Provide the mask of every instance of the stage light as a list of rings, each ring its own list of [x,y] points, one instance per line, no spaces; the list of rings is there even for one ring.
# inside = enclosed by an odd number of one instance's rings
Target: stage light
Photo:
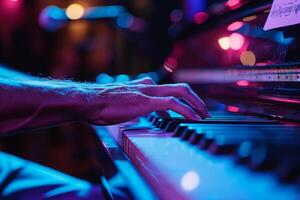
[[[235,22],[229,25],[227,28],[228,31],[235,31],[241,28],[244,24],[244,23],[240,21],[236,21],[238,22]]]
[[[69,19],[73,20],[80,19],[84,14],[84,9],[82,5],[75,3],[70,5],[66,8],[66,14]]]
[[[241,48],[244,44],[245,40],[244,36],[240,35],[242,34],[236,33],[232,33],[230,36],[230,48],[234,50],[238,50],[241,49]]]
[[[201,24],[205,22],[208,18],[208,14],[205,12],[197,12],[194,16],[194,20],[196,24]]]
[[[230,38],[228,37],[223,37],[219,39],[218,42],[220,46],[223,50],[228,50],[230,47]]]

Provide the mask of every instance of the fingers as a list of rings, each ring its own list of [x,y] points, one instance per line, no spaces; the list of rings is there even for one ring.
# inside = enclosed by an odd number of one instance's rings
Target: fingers
[[[150,85],[156,85],[156,83],[149,77],[145,77],[145,78],[133,80],[133,81],[128,82],[128,84],[133,85],[139,84]]]
[[[205,104],[191,88],[186,84],[172,84],[170,85],[163,85],[150,87],[146,87],[145,86],[144,91],[147,95],[154,96],[168,97],[171,96],[178,98],[182,98],[188,102],[196,111],[200,116],[205,117],[209,117],[209,114]]]
[[[192,120],[201,120],[201,117],[192,109],[188,106],[182,103],[177,99],[173,97],[149,97],[150,99],[150,105],[148,105],[148,112],[154,111],[167,110],[171,110],[178,113],[182,115],[186,118]]]

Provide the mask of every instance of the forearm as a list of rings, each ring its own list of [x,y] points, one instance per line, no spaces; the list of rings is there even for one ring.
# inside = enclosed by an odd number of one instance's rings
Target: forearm
[[[115,83],[110,85],[103,85],[87,83],[79,83],[63,80],[56,80],[42,79],[21,74],[17,74],[10,76],[1,76],[0,70],[0,133],[6,133],[26,129],[43,127],[69,121],[83,121],[94,124],[101,125],[110,125],[128,121],[147,114],[154,111],[168,110],[172,110],[180,114],[189,119],[198,120],[209,115],[206,107],[204,103],[187,84],[159,85],[154,84],[152,80],[146,79],[142,79],[122,84]],[[188,105],[182,103],[178,99],[184,99]]]
[[[50,82],[40,82],[36,80],[26,82],[14,80],[0,79],[0,132],[3,133],[16,131],[26,129],[42,127],[69,121],[76,121],[81,120],[80,113],[85,100],[81,94],[81,93],[85,92],[78,87],[71,86],[71,84],[65,85],[50,84]]]

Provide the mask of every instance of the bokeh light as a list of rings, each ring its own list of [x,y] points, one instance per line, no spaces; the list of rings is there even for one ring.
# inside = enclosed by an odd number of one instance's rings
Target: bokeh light
[[[220,46],[223,50],[228,50],[230,47],[230,38],[228,37],[223,37],[219,39],[218,42]]]
[[[39,18],[39,22],[40,26],[48,31],[55,31],[64,25],[64,21],[60,20],[65,18],[65,11],[56,6],[52,5],[44,8],[40,13]]]
[[[128,28],[132,26],[134,22],[134,18],[131,14],[127,13],[124,13],[118,17],[117,21],[117,25],[122,28]]]
[[[196,172],[192,171],[190,171],[183,175],[183,176],[181,180],[181,185],[184,190],[191,191],[197,188],[200,182],[200,180],[199,176]]]
[[[232,9],[236,8],[240,6],[240,0],[228,0],[225,4],[226,6]]]
[[[250,141],[246,141],[242,143],[239,147],[238,152],[240,157],[245,158],[249,156],[250,156],[252,148],[252,143],[248,142]]]
[[[96,82],[100,84],[107,84],[115,82],[114,78],[109,75],[105,73],[103,73],[99,74],[96,78]]]
[[[174,71],[177,67],[178,63],[177,60],[171,57],[170,57],[166,59],[163,66],[164,66],[165,69],[169,72],[174,72]]]
[[[208,14],[205,12],[197,12],[194,16],[194,22],[197,24],[201,24],[205,22],[208,18]]]
[[[246,66],[254,66],[256,63],[256,57],[254,53],[255,52],[249,51],[245,51],[241,54],[240,59],[241,63]]]
[[[80,19],[84,14],[84,9],[82,5],[75,3],[70,5],[66,8],[66,14],[69,19],[73,20]]]
[[[240,108],[236,106],[230,106],[232,105],[228,106],[227,107],[227,111],[236,113],[240,111]]]
[[[247,22],[249,22],[254,20],[258,17],[255,15],[251,15],[253,16],[248,16],[243,18],[242,21]]]
[[[119,74],[121,75],[116,76],[116,82],[122,83],[130,81],[130,77],[128,75],[124,74]]]
[[[241,28],[244,24],[243,22],[239,21],[235,22],[234,22],[227,27],[227,30],[230,31],[235,31]]]
[[[183,11],[179,9],[176,9],[172,11],[170,15],[170,20],[173,22],[180,22],[183,18]]]
[[[245,87],[249,86],[249,81],[245,80],[240,80],[236,82],[237,85],[241,87]]]
[[[238,50],[241,49],[241,48],[244,44],[245,40],[244,36],[238,33],[232,33],[230,36],[230,48],[234,50]]]

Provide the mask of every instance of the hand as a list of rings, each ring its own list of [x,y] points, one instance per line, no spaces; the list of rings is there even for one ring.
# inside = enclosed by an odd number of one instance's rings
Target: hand
[[[108,125],[115,124],[131,120],[140,116],[146,115],[151,112],[156,111],[172,110],[182,115],[188,119],[195,120],[199,120],[202,118],[210,116],[204,103],[187,84],[179,84],[157,85],[149,78],[145,78],[122,84],[119,83],[90,88],[84,92],[84,97],[87,101],[83,111],[85,120],[91,123],[101,125]],[[178,100],[181,98],[190,104],[188,105],[184,104]]]

